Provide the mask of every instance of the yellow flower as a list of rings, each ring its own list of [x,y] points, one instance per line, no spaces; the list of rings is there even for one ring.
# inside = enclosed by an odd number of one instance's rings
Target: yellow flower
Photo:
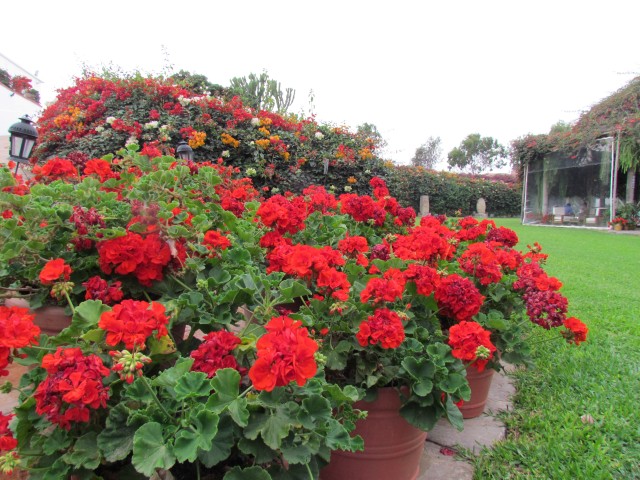
[[[348,183],[353,184],[357,183],[357,179],[353,176],[351,176],[347,179]]]
[[[222,133],[221,135],[221,139],[224,144],[229,145],[235,148],[239,146],[240,142],[227,133]]]
[[[272,124],[272,120],[269,118],[260,118],[260,122],[262,126],[268,126]]]
[[[263,135],[265,136],[269,136],[270,135],[270,131],[266,128],[264,127],[260,127],[258,131]]]

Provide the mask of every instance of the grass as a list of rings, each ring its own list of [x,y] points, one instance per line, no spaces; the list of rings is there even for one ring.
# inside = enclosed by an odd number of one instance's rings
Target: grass
[[[576,229],[521,226],[516,219],[496,222],[517,231],[522,246],[538,241],[549,256],[546,269],[549,274],[558,277],[564,285],[561,291],[569,300],[569,314],[583,320],[590,327],[588,342],[577,347],[558,341],[541,343],[535,347],[536,368],[515,372],[517,392],[514,402],[514,411],[503,415],[508,430],[507,439],[482,452],[475,460],[475,479],[640,479],[640,236]],[[585,423],[580,419],[584,414],[593,417],[594,423]]]

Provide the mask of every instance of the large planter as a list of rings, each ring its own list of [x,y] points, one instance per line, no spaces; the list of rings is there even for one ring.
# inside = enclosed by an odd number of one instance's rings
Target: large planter
[[[419,474],[419,466],[427,433],[412,426],[399,414],[400,398],[396,388],[383,388],[378,390],[378,398],[372,402],[357,402],[354,407],[368,412],[367,418],[357,421],[354,433],[363,436],[365,449],[361,452],[332,451],[330,462],[320,473],[320,480],[416,480]]]
[[[483,413],[488,397],[494,372],[492,368],[486,368],[480,373],[475,367],[471,366],[466,369],[467,377],[471,391],[471,399],[467,401],[459,408],[462,414],[464,419],[468,419],[478,417]]]

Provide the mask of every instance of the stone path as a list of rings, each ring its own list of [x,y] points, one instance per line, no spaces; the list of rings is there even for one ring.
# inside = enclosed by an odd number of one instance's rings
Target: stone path
[[[496,442],[505,438],[506,429],[503,423],[493,415],[498,412],[512,409],[511,399],[515,391],[512,380],[503,373],[494,375],[485,411],[480,417],[464,420],[464,429],[461,433],[442,419],[429,434],[422,457],[419,480],[472,480],[474,470],[471,464],[463,460],[456,459],[455,455],[447,455],[441,452],[450,453],[460,447],[468,449],[474,453],[478,453],[484,446],[490,447]]]

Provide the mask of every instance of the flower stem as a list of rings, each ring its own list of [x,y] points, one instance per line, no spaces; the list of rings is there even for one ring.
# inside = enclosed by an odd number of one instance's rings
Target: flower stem
[[[307,462],[306,466],[309,476],[310,480],[314,480],[314,477],[312,472],[308,463]]]
[[[72,315],[75,315],[75,309],[73,304],[71,300],[67,291],[64,292],[64,293],[68,303],[71,309],[72,313]]]
[[[190,291],[193,289],[180,280],[175,276],[171,276],[171,277],[173,280],[184,288]]]
[[[155,392],[149,383],[146,377],[142,376],[141,378],[143,383],[151,395],[157,405],[166,417],[172,421],[172,423],[177,424],[177,420],[169,414],[169,413],[162,404],[158,398]]]

